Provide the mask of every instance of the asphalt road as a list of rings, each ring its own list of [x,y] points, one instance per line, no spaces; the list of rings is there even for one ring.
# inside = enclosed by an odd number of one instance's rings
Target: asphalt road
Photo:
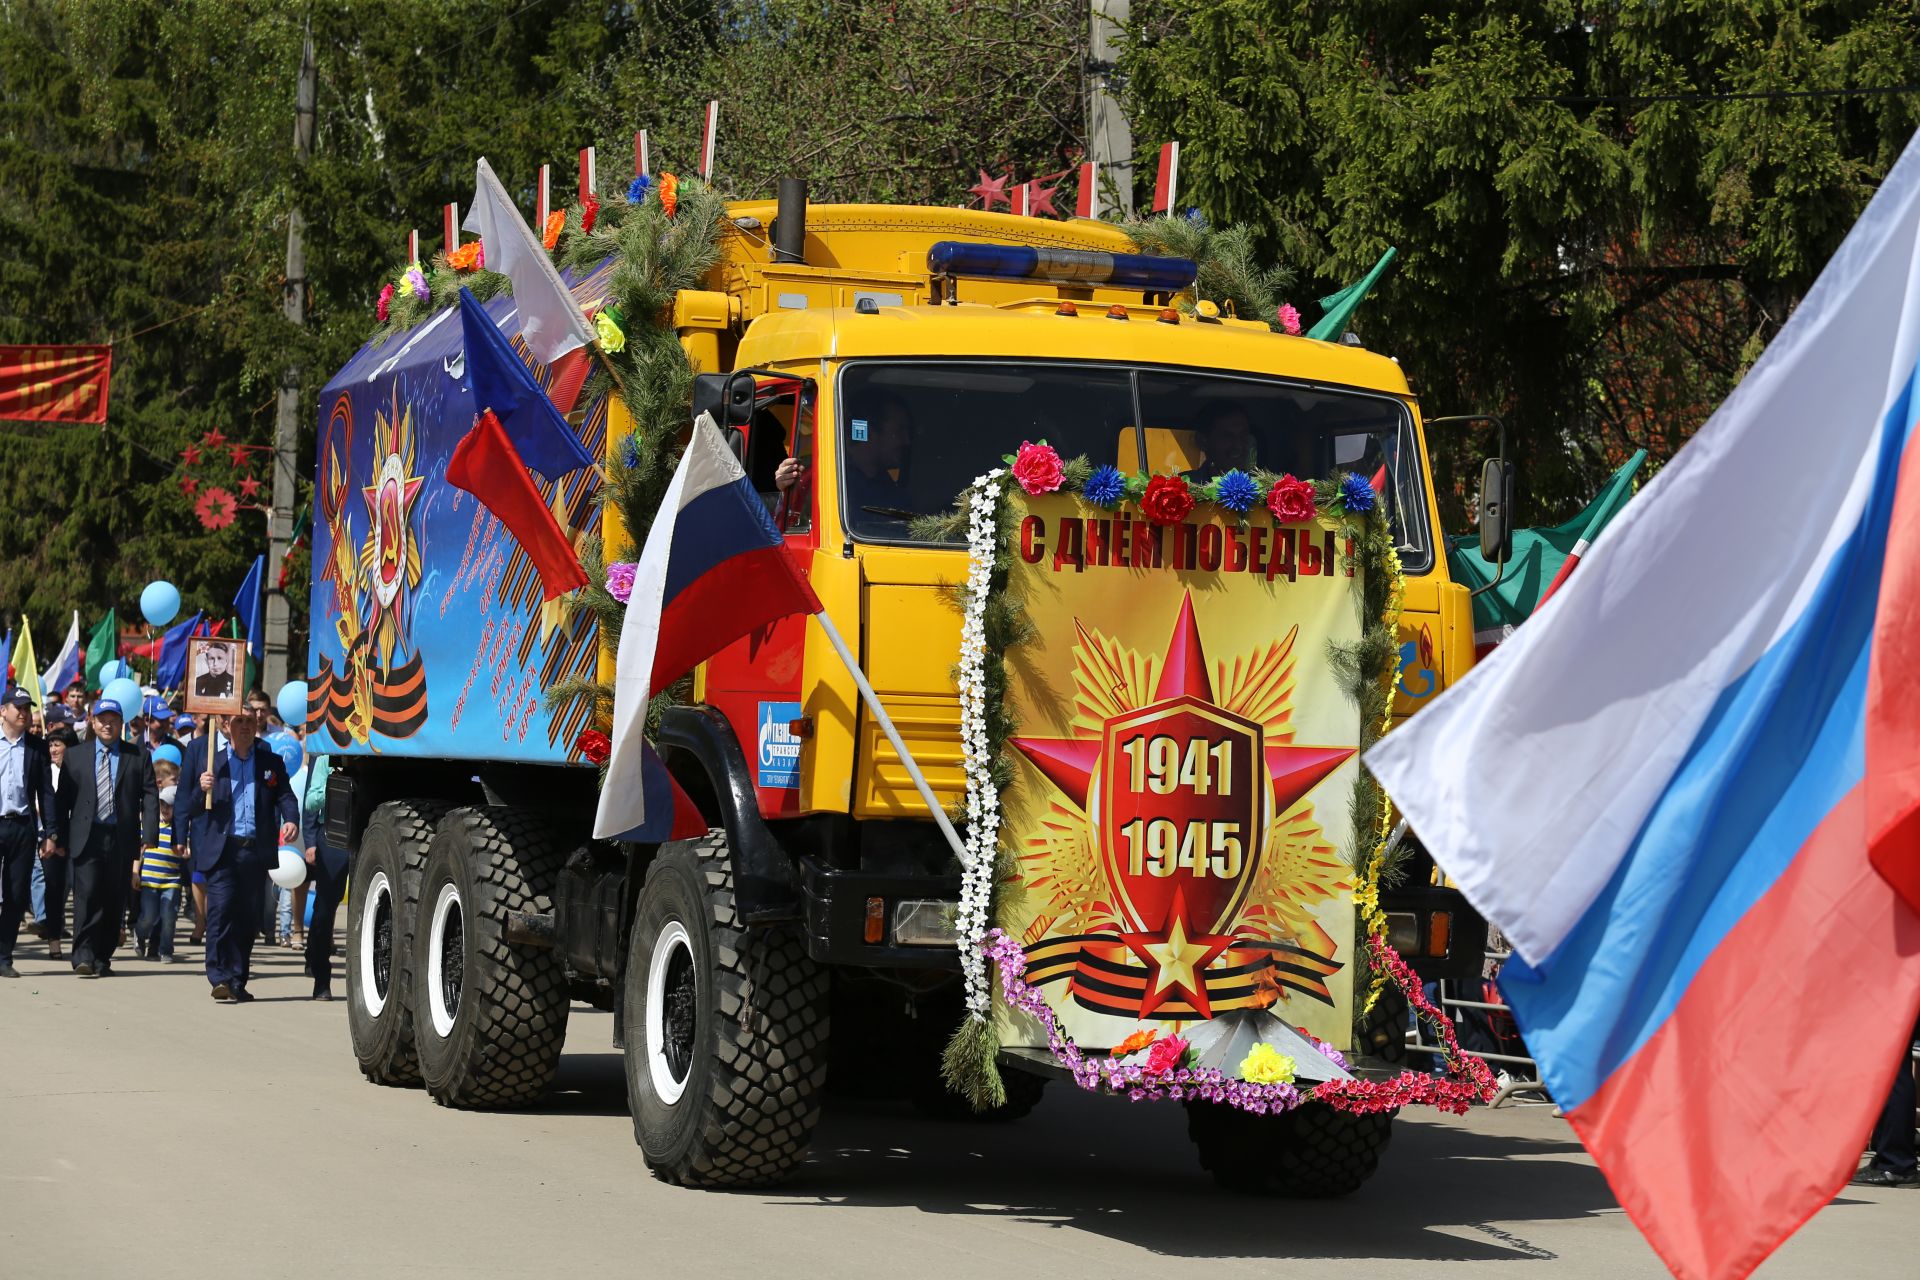
[[[633,1144],[609,1015],[576,1006],[556,1093],[538,1110],[507,1114],[462,1113],[433,1106],[424,1093],[365,1084],[350,1057],[344,1003],[311,1004],[293,952],[269,952],[251,1006],[214,1005],[192,947],[174,967],[121,959],[113,978],[85,982],[23,940],[18,981],[0,981],[0,1277],[534,1276],[947,1276],[1148,1277],[1261,1275],[1630,1277],[1663,1273],[1566,1126],[1541,1105],[1403,1118],[1380,1174],[1354,1197],[1330,1203],[1267,1201],[1218,1193],[1194,1162],[1178,1108],[1097,1100],[1056,1084],[1031,1118],[1004,1127],[927,1122],[899,1105],[835,1100],[798,1179],[776,1192],[698,1193],[655,1182]],[[1920,1191],[1850,1191],[1816,1217],[1760,1274],[1773,1277],[1914,1276],[1920,1254]]]

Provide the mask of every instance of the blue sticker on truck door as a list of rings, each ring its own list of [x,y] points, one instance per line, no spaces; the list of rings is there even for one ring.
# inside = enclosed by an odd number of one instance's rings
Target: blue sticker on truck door
[[[801,740],[791,732],[791,723],[802,716],[802,705],[797,702],[760,702],[759,707],[757,741],[758,785],[763,788],[793,789],[799,787]]]

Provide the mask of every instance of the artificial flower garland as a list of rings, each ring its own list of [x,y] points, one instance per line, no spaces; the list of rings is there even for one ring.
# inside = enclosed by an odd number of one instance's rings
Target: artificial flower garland
[[[998,540],[996,514],[1004,471],[997,468],[976,479],[968,506],[969,573],[965,589],[960,657],[957,674],[966,804],[966,853],[957,923],[962,939],[984,938],[991,921],[992,893],[997,863],[1000,815],[999,790],[993,776],[994,745],[990,742],[986,722],[986,639],[984,615],[992,584],[993,552]],[[984,1027],[991,1006],[986,956],[979,946],[962,946],[960,950],[967,1019]]]

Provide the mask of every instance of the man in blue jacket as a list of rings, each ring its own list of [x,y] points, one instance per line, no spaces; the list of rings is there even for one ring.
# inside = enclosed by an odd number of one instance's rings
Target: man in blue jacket
[[[204,875],[207,891],[206,968],[214,1000],[239,1004],[254,999],[247,990],[252,950],[259,931],[268,874],[277,861],[278,847],[293,844],[299,835],[299,811],[282,759],[273,750],[256,748],[257,722],[251,712],[220,720],[225,744],[209,758],[212,737],[196,738],[186,745],[175,809],[176,827],[184,820],[190,831],[193,868]]]

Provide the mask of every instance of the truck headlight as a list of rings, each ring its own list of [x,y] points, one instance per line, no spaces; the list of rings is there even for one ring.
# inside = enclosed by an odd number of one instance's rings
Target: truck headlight
[[[1421,940],[1420,920],[1415,912],[1392,912],[1387,914],[1387,926],[1386,933],[1388,943],[1403,955],[1419,955]]]
[[[892,935],[894,944],[904,946],[958,946],[957,914],[959,905],[953,901],[920,899],[899,901],[893,906]]]

